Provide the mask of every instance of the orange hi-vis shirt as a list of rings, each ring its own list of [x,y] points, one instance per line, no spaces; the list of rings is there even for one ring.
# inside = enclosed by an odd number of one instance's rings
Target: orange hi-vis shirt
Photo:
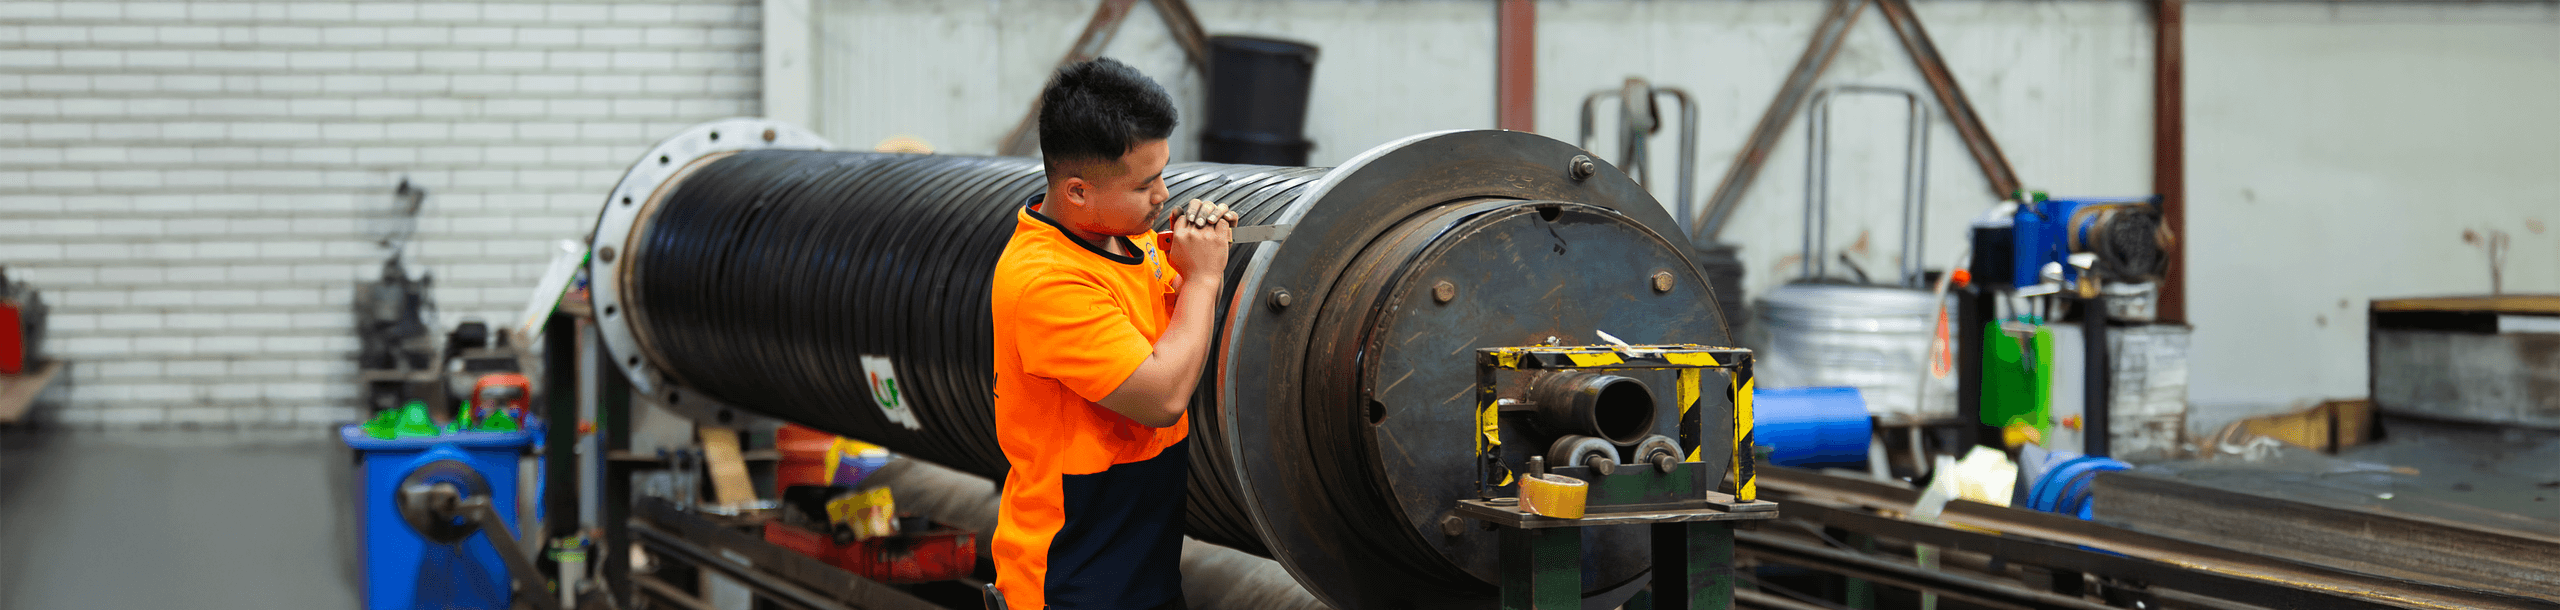
[[[1042,197],[1034,196],[1017,213],[1017,227],[996,266],[991,291],[994,353],[996,435],[1011,467],[1003,482],[1001,512],[991,545],[998,586],[1013,609],[1151,608],[1178,599],[1183,503],[1188,472],[1187,413],[1172,427],[1152,429],[1098,404],[1153,354],[1153,345],[1169,324],[1178,276],[1163,258],[1153,233],[1121,239],[1125,257],[1078,240],[1038,210]]]

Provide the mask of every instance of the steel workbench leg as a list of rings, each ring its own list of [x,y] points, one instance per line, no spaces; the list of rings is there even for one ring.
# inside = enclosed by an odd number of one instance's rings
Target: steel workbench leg
[[[1691,522],[1687,523],[1660,523],[1650,526],[1654,557],[1652,602],[1654,610],[1725,610],[1731,607],[1733,596],[1733,543],[1732,524],[1723,522]]]
[[[578,495],[580,472],[576,447],[578,442],[579,334],[585,328],[577,316],[554,312],[544,326],[541,395],[546,428],[543,461],[542,513],[545,530],[532,536],[540,540],[544,552],[539,560],[565,599],[573,599],[579,579],[586,575],[584,559],[565,567],[555,560],[556,541],[575,539],[583,529]]]
[[[1582,570],[1581,528],[1552,528],[1528,529],[1504,527],[1501,534],[1502,609],[1507,610],[1579,610],[1581,606]]]
[[[1878,607],[1875,598],[1875,586],[1873,582],[1865,579],[1851,577],[1847,579],[1844,595],[1844,605],[1855,610],[1874,610]],[[1854,533],[1848,535],[1847,544],[1863,552],[1872,553],[1875,549],[1875,540],[1873,534]]]
[[[597,349],[596,433],[600,436],[599,451],[593,462],[602,466],[598,503],[599,528],[603,530],[599,546],[605,582],[612,598],[628,604],[635,599],[631,577],[631,568],[629,523],[632,499],[629,468],[610,459],[614,451],[628,449],[630,445],[630,418],[633,410],[630,384],[606,350]]]

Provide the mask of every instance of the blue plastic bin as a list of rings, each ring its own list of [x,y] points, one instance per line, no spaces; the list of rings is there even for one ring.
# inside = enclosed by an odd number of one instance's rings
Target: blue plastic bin
[[[362,553],[365,563],[365,607],[371,610],[505,609],[511,605],[510,577],[488,531],[476,533],[459,544],[437,544],[426,540],[401,519],[394,497],[399,483],[420,467],[443,459],[465,463],[489,484],[492,502],[511,531],[516,529],[518,458],[536,438],[535,431],[501,432],[459,432],[432,437],[380,439],[366,435],[360,426],[350,425],[341,429],[342,440],[361,455],[357,504],[362,526]]]

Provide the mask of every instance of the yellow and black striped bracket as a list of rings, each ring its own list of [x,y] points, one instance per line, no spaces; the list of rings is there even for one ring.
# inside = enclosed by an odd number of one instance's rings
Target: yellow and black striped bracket
[[[1729,388],[1732,393],[1734,437],[1732,464],[1729,474],[1735,482],[1734,498],[1739,501],[1756,501],[1756,482],[1754,470],[1754,415],[1752,399],[1754,389],[1750,356],[1744,353],[1734,365]]]
[[[1748,349],[1676,344],[1619,346],[1613,345],[1558,347],[1500,347],[1479,349],[1479,363],[1496,369],[1517,370],[1590,369],[1657,369],[1728,368],[1750,353]]]
[[[1678,442],[1687,449],[1685,461],[1699,461],[1701,455],[1702,433],[1701,412],[1695,407],[1702,396],[1702,384],[1703,370],[1694,368],[1677,370],[1676,399],[1680,409]]]
[[[1513,473],[1501,462],[1496,371],[1501,369],[1496,364],[1497,358],[1489,354],[1480,354],[1477,369],[1477,406],[1475,410],[1476,438],[1477,485],[1480,498],[1491,498],[1491,488],[1510,485],[1513,481]]]
[[[1499,461],[1499,413],[1495,372],[1501,370],[1618,369],[1677,370],[1676,400],[1681,410],[1681,444],[1688,448],[1687,461],[1698,461],[1703,452],[1697,403],[1703,394],[1703,369],[1732,369],[1735,416],[1734,462],[1729,474],[1738,482],[1737,499],[1749,500],[1756,496],[1750,453],[1750,350],[1677,343],[1677,345],[1496,347],[1479,349],[1476,418],[1480,493],[1488,486],[1510,485],[1513,474]]]

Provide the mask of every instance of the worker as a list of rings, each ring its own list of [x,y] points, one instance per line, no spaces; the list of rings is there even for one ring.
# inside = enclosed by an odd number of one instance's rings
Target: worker
[[[1001,511],[991,547],[1002,602],[1013,609],[1183,609],[1179,564],[1188,462],[1187,406],[1208,355],[1235,213],[1221,205],[1194,200],[1177,209],[1169,239],[1160,240],[1151,227],[1169,196],[1163,176],[1177,112],[1168,94],[1153,80],[1122,63],[1105,57],[1058,69],[1042,93],[1037,127],[1048,187],[1026,200],[1014,216],[1014,231],[996,266],[991,289],[996,433],[1011,469],[1003,481]]]

